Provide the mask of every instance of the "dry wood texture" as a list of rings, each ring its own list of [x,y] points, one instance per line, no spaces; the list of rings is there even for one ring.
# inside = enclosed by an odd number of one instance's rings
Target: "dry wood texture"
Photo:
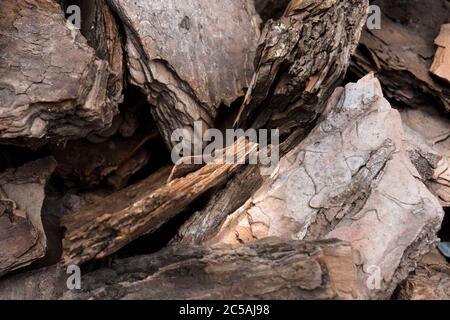
[[[108,61],[98,58],[81,33],[68,24],[59,5],[51,0],[13,1],[7,0],[0,3],[0,46],[2,51],[0,57],[0,141],[7,143],[22,144],[34,146],[44,144],[48,139],[59,140],[85,136],[94,131],[102,130],[110,125],[115,114],[121,93],[116,77],[121,77],[111,71]]]
[[[253,71],[252,63],[259,33],[257,17],[252,1],[243,0],[188,0],[184,1],[168,0],[145,1],[109,0],[110,4],[124,23],[127,34],[128,65],[132,82],[143,88],[153,106],[152,112],[167,144],[172,146],[171,135],[174,130],[183,128],[190,129],[195,121],[202,121],[206,127],[212,127],[219,107],[222,103],[228,105],[244,94],[243,90],[249,85]]]
[[[381,29],[365,30],[362,35],[359,47],[352,61],[352,71],[361,77],[371,71],[375,71],[383,86],[384,91],[387,98],[410,107],[421,105],[428,106],[433,103],[445,111],[450,111],[450,93],[447,85],[433,78],[429,71],[435,52],[434,40],[438,35],[442,24],[449,22],[450,4],[445,0],[437,0],[423,1],[419,0],[407,1],[376,0],[372,2],[382,8]]]
[[[0,299],[27,299],[32,298],[53,299],[243,299],[350,299],[358,297],[358,285],[351,247],[347,244],[337,241],[302,242],[296,241],[281,241],[277,239],[268,239],[243,246],[226,246],[211,248],[196,246],[188,246],[172,247],[155,254],[116,261],[111,268],[98,270],[83,276],[83,290],[69,292],[65,286],[63,270],[56,267],[13,277],[0,284]]]
[[[249,126],[255,128],[279,128],[281,136],[287,136],[295,130],[308,128],[318,117],[322,111],[325,103],[338,83],[344,75],[348,65],[350,56],[357,47],[361,30],[367,15],[368,1],[362,0],[338,1],[324,1],[308,0],[306,1],[291,1],[282,18],[276,21],[269,21],[263,30],[255,61],[256,71],[235,124],[236,127]]]

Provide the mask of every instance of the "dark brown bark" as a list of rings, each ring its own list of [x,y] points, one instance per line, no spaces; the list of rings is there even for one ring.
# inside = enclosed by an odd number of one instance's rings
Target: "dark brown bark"
[[[434,104],[444,111],[450,111],[450,92],[447,84],[433,77],[429,71],[432,64],[436,49],[434,42],[439,33],[441,25],[449,21],[450,6],[447,0],[413,1],[401,1],[377,0],[373,2],[382,9],[381,29],[365,30],[362,35],[359,47],[352,61],[351,71],[360,77],[373,70],[382,83],[385,94],[388,99],[409,107]]]
[[[196,246],[182,246],[169,248],[155,254],[115,261],[111,268],[103,269],[83,275],[81,285],[82,289],[78,291],[68,291],[65,285],[63,269],[53,268],[27,274],[15,276],[0,283],[0,299],[38,299],[42,298],[79,299],[305,299],[350,299],[358,297],[358,285],[351,247],[344,243],[332,240],[315,242],[283,241],[276,239],[268,239],[243,246],[207,248]],[[37,289],[43,287],[44,291]]]
[[[108,197],[63,218],[62,223],[67,230],[64,240],[64,260],[66,264],[74,263],[78,264],[96,258],[101,258],[113,253],[138,237],[153,232],[185,209],[203,194],[209,190],[226,182],[238,169],[241,165],[236,163],[219,161],[216,163],[211,163],[188,175],[168,182],[171,168],[161,169],[143,181],[115,193]],[[246,159],[251,150],[243,139],[236,143],[237,148],[230,147],[231,152],[236,152],[238,159],[242,156]],[[228,156],[225,151],[224,156]]]

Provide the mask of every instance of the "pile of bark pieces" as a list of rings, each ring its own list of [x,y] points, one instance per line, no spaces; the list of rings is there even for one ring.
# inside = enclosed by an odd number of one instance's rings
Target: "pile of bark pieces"
[[[1,0],[0,5],[0,299],[450,299],[450,195],[450,6],[447,0],[375,0],[184,0]],[[243,136],[211,154],[212,162],[197,161],[200,154],[187,155],[175,164],[171,157],[177,145],[172,133],[181,130],[194,140],[197,125],[224,133],[226,129],[279,129],[279,141],[263,146]],[[69,287],[67,271],[78,265],[82,272],[80,287]],[[249,159],[268,152],[277,165],[255,164]],[[80,8],[81,29],[68,21],[69,8]],[[380,18],[380,28],[367,28],[367,18]]]

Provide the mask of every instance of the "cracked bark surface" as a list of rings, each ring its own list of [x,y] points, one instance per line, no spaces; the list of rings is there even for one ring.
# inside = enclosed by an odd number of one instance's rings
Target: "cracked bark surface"
[[[410,161],[403,145],[404,136],[400,116],[383,97],[380,84],[371,74],[354,84],[349,84],[343,89],[337,89],[330,100],[325,117],[309,135],[306,139],[281,160],[277,174],[273,177],[265,180],[261,188],[244,205],[229,216],[217,235],[205,243],[239,243],[274,236],[290,239],[308,239],[337,238],[350,242],[359,256],[357,261],[359,276],[364,282],[368,277],[373,265],[380,269],[382,279],[381,290],[367,291],[369,297],[387,298],[414,266],[414,260],[426,252],[436,240],[436,234],[440,227],[444,213],[438,201],[420,180],[420,175]]]
[[[271,128],[279,128],[281,136],[285,137],[295,130],[311,126],[322,112],[324,105],[338,83],[344,75],[349,63],[350,56],[356,48],[364,22],[367,16],[368,0],[332,1],[313,0],[301,1],[291,1],[282,18],[276,21],[269,21],[264,28],[255,59],[256,71],[236,121],[235,127]]]
[[[198,170],[183,177],[174,179],[170,181],[168,179],[173,168],[169,167],[161,169],[143,181],[119,191],[93,204],[78,211],[63,217],[62,224],[67,230],[63,241],[64,249],[64,264],[79,264],[94,259],[106,257],[142,235],[150,234],[181,212],[207,191],[227,181],[238,169],[241,165],[239,159],[247,159],[249,155],[257,146],[253,144],[249,144],[244,140],[240,140],[222,153],[224,157],[230,156],[230,152],[237,157],[237,161],[233,162],[218,158],[216,162],[210,163]]]
[[[450,111],[450,93],[448,84],[437,80],[429,72],[435,53],[434,41],[442,24],[449,22],[450,4],[445,0],[419,1],[421,0],[407,1],[376,0],[372,2],[380,7],[382,11],[381,22],[381,29],[365,30],[362,35],[359,47],[352,61],[351,71],[360,77],[374,70],[382,83],[384,92],[387,98],[407,106],[428,105],[432,102],[440,107],[444,111]]]
[[[92,132],[102,130],[111,125],[112,119],[117,111],[121,87],[115,73],[117,70],[111,71],[108,61],[97,58],[95,52],[88,44],[79,31],[70,26],[66,21],[59,5],[53,0],[21,0],[17,1],[5,0],[0,3],[0,47],[2,48],[0,58],[0,143],[22,144],[35,147],[44,144],[50,140],[58,141],[85,136]],[[122,58],[115,55],[115,59]]]
[[[132,83],[142,88],[146,93],[150,102],[153,106],[152,111],[167,145],[173,145],[171,138],[172,132],[177,129],[192,129],[194,121],[202,121],[208,129],[213,125],[219,107],[222,103],[228,106],[240,96],[244,94],[243,90],[249,85],[253,71],[252,63],[259,33],[257,16],[252,2],[247,0],[228,0],[224,1],[214,0],[188,1],[164,0],[148,1],[108,0],[109,4],[113,7],[125,26],[127,37],[127,61]]]
[[[284,241],[277,239],[266,239],[242,246],[223,246],[211,248],[198,246],[187,246],[172,247],[152,255],[136,257],[115,261],[111,268],[103,269],[84,275],[82,290],[69,292],[65,286],[63,271],[56,267],[22,275],[15,276],[0,283],[0,299],[25,299],[29,298],[64,299],[280,299],[350,299],[358,296],[358,285],[351,246],[335,240],[314,242]]]
[[[152,156],[151,150],[145,144],[159,135],[155,127],[152,131],[151,128],[147,130],[143,129],[136,133],[131,138],[125,138],[119,135],[114,136],[104,142],[98,143],[93,143],[87,140],[69,141],[63,149],[56,146],[52,147],[52,153],[58,163],[56,175],[64,180],[67,185],[90,187],[98,185],[102,182],[106,182],[118,189],[124,188],[129,177],[145,166],[150,160]]]
[[[446,81],[450,83],[450,24],[445,24],[441,26],[441,30],[438,37],[435,40],[435,44],[437,45],[437,49],[435,55],[432,66],[431,65],[430,71],[437,76]]]
[[[48,179],[56,167],[56,162],[51,158],[34,161],[16,169],[10,169],[0,174],[0,277],[7,273],[24,267],[29,265],[34,261],[45,256],[46,251],[46,237],[41,218],[41,210],[45,195],[44,189]]]

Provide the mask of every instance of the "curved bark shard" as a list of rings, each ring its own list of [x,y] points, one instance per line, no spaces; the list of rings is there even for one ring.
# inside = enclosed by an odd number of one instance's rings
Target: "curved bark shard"
[[[279,128],[281,135],[285,137],[295,130],[309,125],[317,119],[338,82],[342,79],[349,64],[350,56],[356,48],[362,28],[367,16],[368,1],[362,0],[336,1],[309,0],[305,1],[291,1],[282,18],[277,21],[269,21],[264,28],[255,61],[256,71],[234,127]]]
[[[34,261],[44,256],[46,252],[46,237],[41,218],[41,210],[44,199],[44,189],[47,181],[56,167],[56,162],[51,158],[44,159],[31,162],[17,169],[10,169],[0,174],[0,277],[6,273],[29,265]]]
[[[167,144],[172,145],[171,136],[173,131],[177,129],[190,128],[195,121],[202,121],[211,128],[221,103],[228,105],[243,94],[243,89],[248,87],[253,71],[252,62],[258,34],[258,28],[255,11],[252,2],[244,0],[161,1],[148,1],[108,0],[125,25],[127,34],[128,65],[133,83],[143,88],[154,107],[152,111]]]

